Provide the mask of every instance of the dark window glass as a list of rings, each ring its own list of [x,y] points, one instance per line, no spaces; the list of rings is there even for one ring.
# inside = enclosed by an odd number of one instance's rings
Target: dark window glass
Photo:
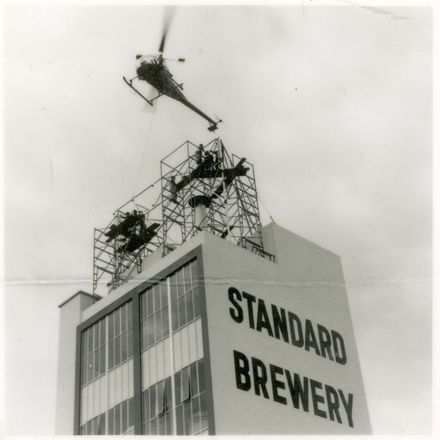
[[[89,381],[93,379],[93,353],[92,353],[87,356],[87,381]]]
[[[201,422],[201,430],[206,429],[208,426],[208,420],[207,403],[206,392],[205,392],[200,395],[200,402]]]
[[[113,313],[108,316],[108,321],[109,337],[108,335],[109,340],[110,340],[114,338],[114,315]]]
[[[177,297],[177,285],[176,287],[177,279],[176,274],[175,274],[171,276],[170,281],[170,289],[171,301],[174,301]]]
[[[147,290],[146,294],[147,302],[146,306],[147,316],[151,315],[153,312],[154,311],[153,306],[153,295],[152,290],[151,288]]]
[[[130,398],[132,399],[129,399],[129,426],[130,428],[134,426],[134,398]]]
[[[181,404],[177,406],[176,411],[176,425],[177,435],[182,435],[184,434],[183,425],[183,409],[182,404]]]
[[[177,301],[174,301],[172,304],[172,327],[173,331],[177,330],[178,328],[178,310]]]
[[[184,415],[183,413],[184,421],[184,434],[187,435],[191,435],[192,433],[191,412],[191,403],[192,402],[188,401],[183,403]]]
[[[129,329],[133,328],[133,311],[132,304],[130,301],[127,305],[127,328]]]
[[[105,414],[101,414],[98,418],[97,434],[100,435],[105,435]]]
[[[180,403],[181,401],[181,373],[180,371],[175,374],[175,393],[176,405]]]
[[[186,320],[185,303],[185,299],[184,297],[180,297],[177,302],[178,302],[178,309],[179,321],[178,328],[180,328],[185,325],[187,321]]]
[[[161,303],[162,307],[166,306],[168,304],[167,291],[167,284],[166,280],[164,280],[160,282],[159,287],[160,285],[161,299]]]
[[[150,419],[156,417],[156,388],[157,387],[154,386],[150,387]]]
[[[127,400],[121,403],[121,433],[125,433],[127,431],[128,425],[128,400]]]
[[[195,259],[192,263],[191,261],[191,270],[192,282],[193,288],[197,283],[198,285],[198,275],[197,266],[197,262]]]
[[[187,318],[187,322],[191,322],[194,318],[194,313],[192,296],[192,292],[189,292],[184,296],[185,300],[186,314]]]
[[[193,429],[193,433],[198,433],[201,429],[201,422],[200,405],[200,401],[198,395],[197,397],[191,400],[192,408],[192,413]]]
[[[157,435],[157,418],[156,418],[152,420],[150,424],[150,435]]]
[[[109,410],[108,415],[108,434],[112,435],[115,434],[114,429],[114,408],[113,408]]]
[[[114,350],[114,365],[118,365],[119,364],[121,360],[120,356],[121,354],[120,345],[121,341],[120,340],[120,336],[119,336],[115,338],[114,343],[115,343]]]
[[[202,359],[197,362],[198,366],[198,374],[199,392],[201,393],[206,390],[205,376],[204,365],[204,359]]]
[[[148,320],[146,319],[142,321],[142,348],[144,349],[148,347]]]
[[[169,411],[165,414],[166,422],[166,435],[171,435],[173,434],[172,417],[173,411]]]
[[[185,291],[187,291],[191,289],[191,271],[190,266],[188,263],[184,268],[185,289]]]
[[[114,322],[114,326],[115,336],[119,335],[120,333],[120,319],[121,311],[122,310],[118,309],[114,312],[114,317],[115,321]]]
[[[172,392],[171,381],[171,377],[168,377],[165,381],[166,405],[166,410],[169,411],[172,407]]]
[[[190,365],[190,376],[191,392],[191,396],[196,396],[199,392],[197,376],[197,364],[196,362]]]
[[[166,338],[169,334],[169,327],[168,310],[168,306],[167,306],[163,308],[161,312],[162,330],[162,337]]]
[[[157,390],[156,391],[156,416],[161,416],[164,412],[164,382],[162,381],[157,384],[156,385]]]
[[[86,424],[85,424],[81,426],[80,429],[80,435],[86,435]]]
[[[105,346],[101,346],[99,350],[99,373],[100,375],[105,373]]]
[[[105,344],[105,319],[101,319],[103,320],[99,321],[100,331],[100,341],[99,343],[101,346]]]
[[[150,419],[150,402],[149,389],[148,389],[143,392],[143,420],[144,422],[148,422]]]
[[[200,290],[197,286],[192,292],[193,294],[194,314],[195,318],[196,317],[200,316],[201,312],[201,305]]]
[[[117,405],[115,408],[115,434],[120,434],[121,432],[121,422],[120,424],[121,418],[121,405]]]
[[[121,307],[121,332],[125,332],[127,328],[127,306],[126,304]]]
[[[87,329],[87,340],[88,338],[87,349],[88,349],[87,352],[90,353],[92,352],[93,348],[93,327],[91,327]]]
[[[94,350],[98,348],[99,344],[99,326],[98,324],[94,324],[92,328],[93,328],[94,338],[94,347],[93,345]]]
[[[108,345],[109,351],[109,369],[114,367],[114,340],[111,340]]]
[[[154,301],[154,311],[156,312],[161,309],[160,292],[159,286],[158,284],[153,287]]]
[[[87,335],[87,330],[86,330],[82,332],[81,336],[82,340],[81,345],[81,356],[83,357],[88,353],[87,348],[87,339],[88,333]]]
[[[182,370],[182,378],[181,397],[181,401],[183,402],[187,401],[191,398],[190,387],[190,372],[188,367],[187,367]]]
[[[124,362],[127,358],[127,347],[128,343],[127,338],[128,333],[127,332],[123,334],[122,334],[120,338],[121,342],[121,362]]]
[[[158,418],[158,435],[165,435],[166,433],[166,419],[163,415]]]
[[[129,359],[133,354],[133,330],[130,328],[127,333],[127,355]]]
[[[185,290],[183,275],[183,269],[179,269],[177,273],[177,291],[179,296],[183,294]]]
[[[84,386],[87,382],[87,357],[85,357],[82,359],[81,366],[81,382]]]
[[[86,425],[86,429],[87,435],[92,435],[92,421],[88,421]]]
[[[147,347],[152,345],[154,342],[154,316],[150,316],[147,320],[146,322],[147,324]]]
[[[155,313],[154,317],[155,321],[155,342],[160,340],[162,337],[162,330],[161,317],[161,313],[160,311],[156,313]]]

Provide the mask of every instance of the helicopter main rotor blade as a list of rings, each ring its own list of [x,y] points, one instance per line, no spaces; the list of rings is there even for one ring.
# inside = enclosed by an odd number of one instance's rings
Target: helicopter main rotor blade
[[[167,34],[169,30],[174,14],[174,7],[170,6],[169,6],[165,8],[164,19],[162,36],[159,48],[159,53],[163,53],[166,41]]]

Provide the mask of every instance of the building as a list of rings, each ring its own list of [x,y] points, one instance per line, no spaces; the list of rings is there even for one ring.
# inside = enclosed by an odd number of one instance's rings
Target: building
[[[113,264],[110,294],[103,297],[79,292],[60,306],[60,346],[57,409],[57,434],[211,434],[371,434],[367,405],[340,260],[338,256],[272,223],[262,228],[254,214],[253,173],[240,172],[224,183],[238,165],[224,164],[220,167],[224,195],[221,207],[231,198],[239,213],[224,216],[226,224],[219,226],[215,192],[219,185],[208,175],[193,171],[201,165],[193,151],[188,151],[185,172],[173,167],[160,177],[169,183],[171,175],[177,176],[177,197],[174,189],[162,183],[162,224],[156,247],[148,249],[150,240],[128,264],[125,259]],[[112,247],[114,256],[122,246],[112,238],[110,225],[97,240]],[[168,240],[175,220],[179,222],[182,241],[173,247]],[[247,216],[254,219],[245,227],[233,226]],[[187,234],[185,218],[197,228]],[[224,145],[218,141],[210,146],[214,149],[221,148],[226,158]],[[175,206],[176,214],[166,215],[169,206]],[[114,225],[122,224],[116,214]],[[193,216],[186,213],[189,205]]]

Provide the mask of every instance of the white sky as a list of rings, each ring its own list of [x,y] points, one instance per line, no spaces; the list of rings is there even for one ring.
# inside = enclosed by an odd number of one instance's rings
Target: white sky
[[[401,7],[363,8],[353,2],[340,0],[329,6],[261,7],[177,7],[166,48],[167,56],[187,58],[186,64],[168,64],[176,79],[184,83],[186,96],[206,113],[219,115],[224,121],[218,133],[230,152],[245,156],[254,164],[260,197],[278,224],[339,254],[342,258],[374,434],[421,434],[430,432],[431,404],[432,88],[432,18],[430,8]],[[135,54],[156,52],[159,42],[164,8],[136,6],[36,7],[4,8],[4,102],[5,246],[6,434],[53,434],[54,426],[58,316],[57,305],[80,288],[91,291],[93,228],[107,225],[113,210],[159,176],[159,159],[186,139],[199,143],[212,139],[205,121],[176,102],[163,97],[155,113],[144,112],[144,104],[121,80],[122,75],[135,76]],[[269,220],[262,208],[263,222]]]

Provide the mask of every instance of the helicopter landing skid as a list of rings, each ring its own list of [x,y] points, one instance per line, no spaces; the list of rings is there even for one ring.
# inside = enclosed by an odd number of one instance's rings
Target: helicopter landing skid
[[[124,82],[140,96],[149,104],[152,106],[153,106],[153,101],[163,95],[161,94],[157,95],[157,96],[150,100],[148,99],[133,86],[131,79],[130,81],[123,77]]]

